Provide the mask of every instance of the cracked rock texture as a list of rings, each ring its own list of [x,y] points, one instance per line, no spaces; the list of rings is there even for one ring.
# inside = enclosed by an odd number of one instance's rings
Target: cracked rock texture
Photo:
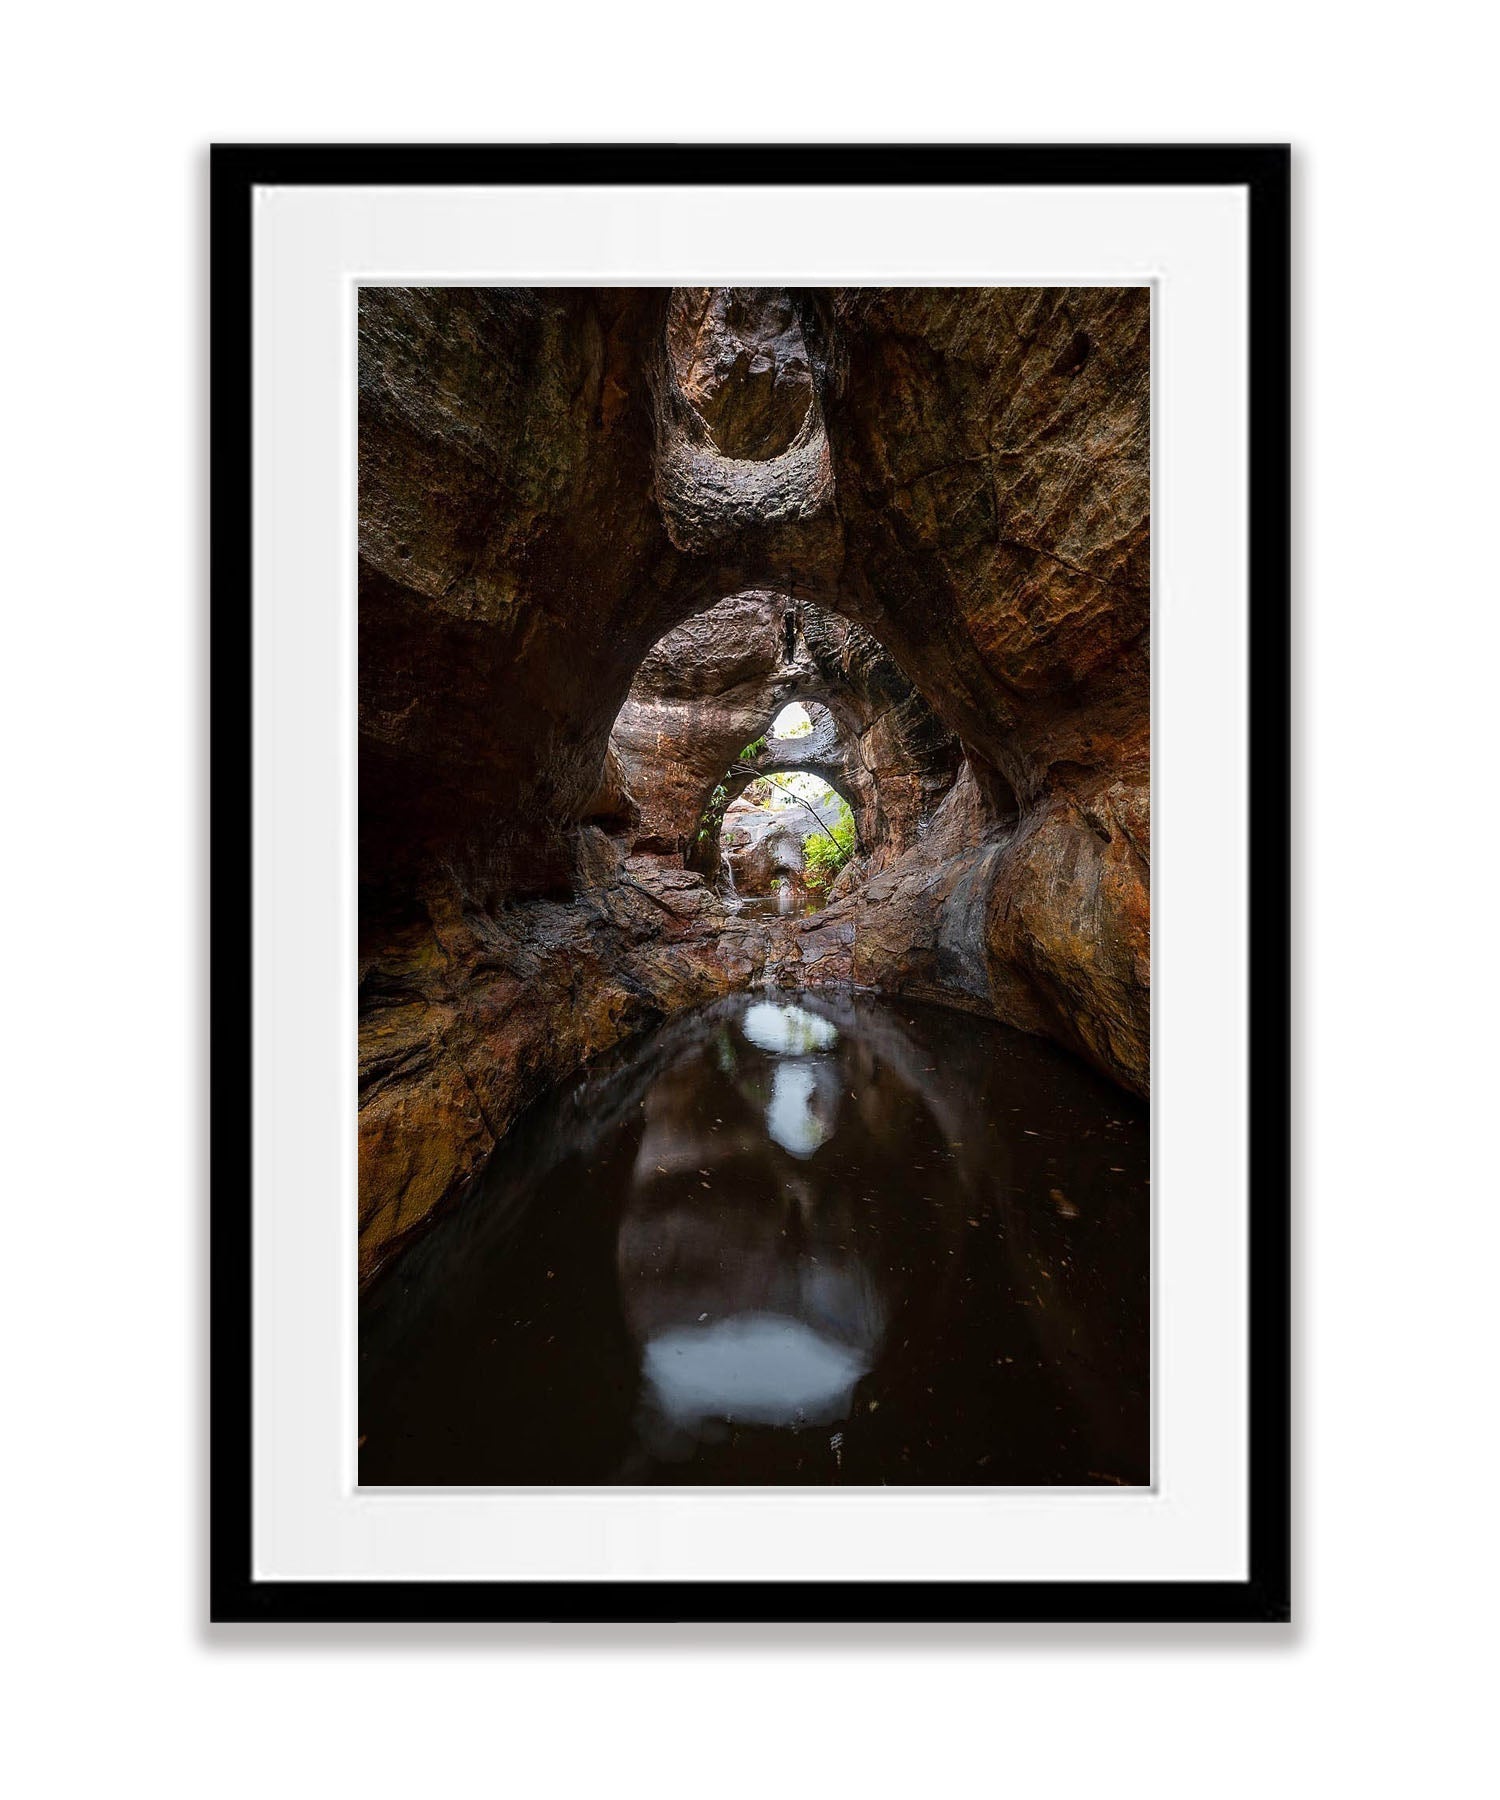
[[[361,1272],[367,1275],[439,1206],[462,1196],[523,1104],[608,1044],[680,1007],[737,986],[854,982],[933,997],[1050,1034],[1138,1093],[1149,1085],[1149,298],[1147,290],[364,290],[359,319]],[[738,920],[685,856],[706,795],[766,727],[780,695],[819,706],[818,768],[854,805],[862,852],[822,912],[800,920]]]
[[[682,397],[701,420],[713,449],[724,459],[765,460],[789,448],[817,403],[809,357],[800,320],[789,296],[778,290],[682,289],[674,289],[668,312],[667,338],[672,370]]]

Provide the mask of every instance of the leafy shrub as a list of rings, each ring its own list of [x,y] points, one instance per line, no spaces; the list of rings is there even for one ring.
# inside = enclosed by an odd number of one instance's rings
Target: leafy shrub
[[[727,784],[721,783],[713,789],[703,814],[695,840],[701,844],[718,834],[729,797]]]
[[[809,889],[820,904],[825,900],[837,876],[853,857],[856,848],[853,815],[847,803],[840,798],[838,816],[828,831],[810,834],[803,845],[805,877]]]

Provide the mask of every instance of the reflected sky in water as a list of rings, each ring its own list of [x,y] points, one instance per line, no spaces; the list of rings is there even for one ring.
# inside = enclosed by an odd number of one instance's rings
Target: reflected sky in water
[[[801,1065],[781,1066],[774,1071],[771,1096],[766,1109],[767,1133],[775,1144],[800,1159],[811,1157],[830,1137],[835,1127],[839,1091],[836,1074]]]
[[[743,1035],[752,1045],[778,1056],[798,1056],[833,1048],[838,1043],[838,1031],[833,1023],[798,1005],[785,1002],[758,1001],[747,1006],[741,1024]]]
[[[715,1323],[675,1328],[647,1341],[642,1351],[647,1403],[675,1426],[698,1434],[709,1420],[792,1426],[845,1418],[855,1384],[868,1366],[867,1356],[796,1319],[774,1314],[740,1313]]]
[[[1136,1482],[1148,1479],[1145,1111],[1041,1041],[941,1009],[857,995],[736,996],[667,1021],[541,1102],[514,1132],[476,1193],[416,1245],[363,1301],[361,1333],[361,1480],[372,1483],[721,1482]]]

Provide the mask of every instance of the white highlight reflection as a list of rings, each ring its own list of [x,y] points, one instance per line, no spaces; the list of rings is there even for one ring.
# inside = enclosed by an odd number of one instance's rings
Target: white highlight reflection
[[[670,1420],[684,1426],[715,1417],[772,1425],[826,1423],[846,1416],[854,1385],[869,1366],[865,1355],[821,1335],[800,1321],[776,1314],[744,1313],[709,1326],[672,1329],[652,1339],[644,1346],[643,1373],[657,1406]]]
[[[774,1072],[772,1094],[767,1107],[766,1123],[769,1136],[787,1152],[800,1158],[810,1157],[831,1135],[832,1127],[817,1115],[813,1104],[817,1089],[814,1069],[803,1064],[785,1063],[777,1066]]]
[[[838,1041],[838,1030],[829,1022],[794,1005],[760,1001],[748,1009],[742,1021],[742,1028],[747,1039],[759,1048],[776,1055],[803,1055],[832,1048]]]

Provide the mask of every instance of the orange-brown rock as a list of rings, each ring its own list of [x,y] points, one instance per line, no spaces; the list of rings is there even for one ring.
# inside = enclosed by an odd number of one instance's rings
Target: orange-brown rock
[[[695,838],[710,792],[723,783],[731,800],[755,777],[778,771],[809,772],[835,788],[853,807],[861,850],[879,864],[913,844],[958,772],[960,748],[881,646],[858,626],[783,594],[751,592],[729,596],[664,636],[644,659],[615,723],[610,751],[639,807],[637,847],[685,856],[711,874],[713,856],[701,857]],[[767,737],[778,712],[793,701],[806,705],[815,729],[803,739]]]

